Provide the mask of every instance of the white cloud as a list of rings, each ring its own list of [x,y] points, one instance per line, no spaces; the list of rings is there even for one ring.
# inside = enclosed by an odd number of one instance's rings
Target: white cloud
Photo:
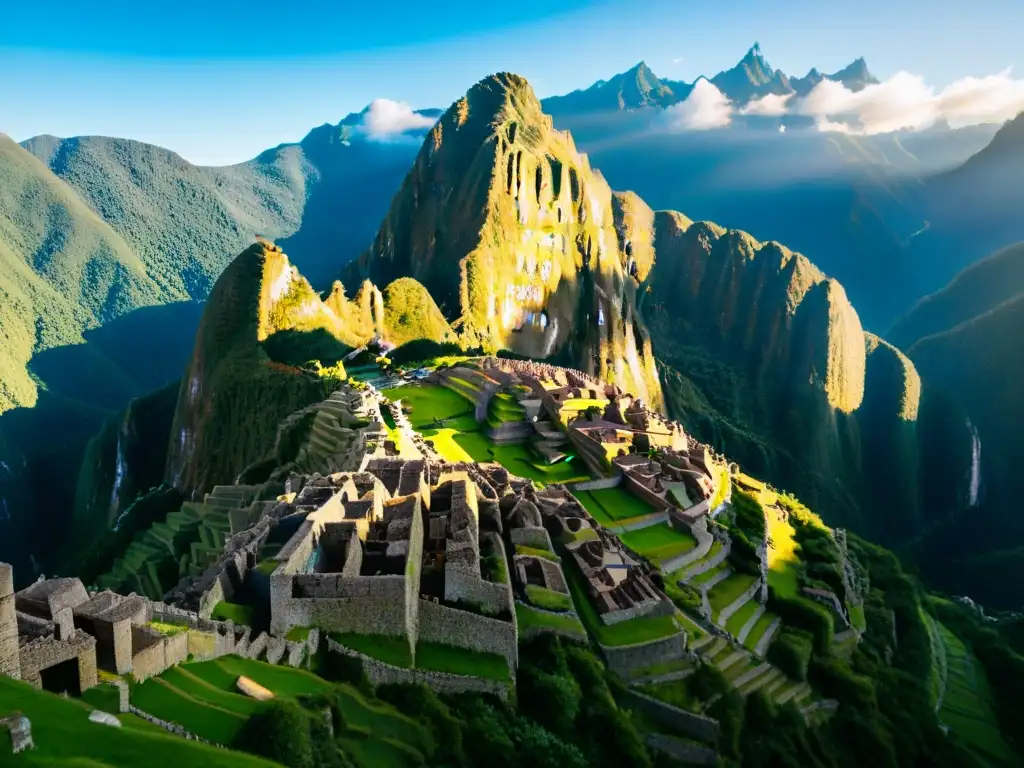
[[[674,130],[705,130],[724,127],[730,124],[733,109],[730,101],[719,89],[706,79],[698,79],[687,99],[666,109],[665,114],[669,127]]]
[[[680,64],[685,60],[681,57],[677,57],[672,60],[672,63],[676,65]]]
[[[751,115],[771,117],[778,117],[786,114],[788,103],[792,97],[792,94],[780,95],[772,94],[768,94],[759,99],[753,99],[746,104],[739,112],[743,115]]]
[[[784,124],[780,124],[782,125],[779,125],[779,132],[781,133],[785,133],[786,129],[786,127]]]
[[[904,130],[921,130],[945,118],[953,128],[976,124],[1004,122],[1024,110],[1024,80],[1013,80],[1010,70],[982,78],[968,77],[956,81],[938,92],[920,77],[902,71],[884,82],[853,92],[840,83],[823,79],[806,97],[793,104],[793,112],[814,117],[820,130],[840,130],[847,133],[876,134]]]
[[[372,138],[384,140],[414,129],[421,129],[425,130],[433,126],[436,119],[417,114],[408,103],[382,98],[373,101],[364,115],[361,124],[361,129]]]

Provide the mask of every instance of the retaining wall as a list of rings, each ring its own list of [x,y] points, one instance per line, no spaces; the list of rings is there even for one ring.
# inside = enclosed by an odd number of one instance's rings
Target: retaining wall
[[[637,670],[662,662],[680,658],[685,654],[687,638],[686,633],[681,631],[674,635],[650,642],[624,646],[599,646],[610,668],[622,677],[630,677]]]
[[[419,641],[433,642],[490,653],[494,653],[504,656],[513,670],[518,667],[518,635],[513,613],[513,621],[503,621],[452,608],[420,598],[419,603]]]
[[[506,701],[509,696],[510,683],[495,680],[424,670],[402,668],[382,662],[347,648],[328,638],[327,643],[330,651],[361,659],[366,676],[374,685],[398,683],[423,684],[440,693],[480,692],[493,694]]]
[[[660,734],[650,733],[645,738],[645,744],[649,749],[661,752],[678,761],[688,765],[715,766],[718,762],[718,753],[713,749]]]
[[[686,711],[631,689],[627,689],[621,695],[625,703],[630,707],[639,711],[656,722],[679,731],[704,742],[716,743],[720,732],[720,724],[716,719]]]

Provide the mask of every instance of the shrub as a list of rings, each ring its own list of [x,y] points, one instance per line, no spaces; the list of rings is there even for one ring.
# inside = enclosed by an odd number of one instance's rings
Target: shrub
[[[767,608],[778,615],[788,625],[807,632],[813,637],[815,651],[825,656],[829,650],[833,633],[833,619],[830,611],[822,606],[802,598],[788,598],[779,596],[770,585]]]
[[[767,660],[791,677],[804,682],[807,678],[808,665],[813,651],[813,639],[810,633],[787,627],[779,635],[770,646],[767,655]]]
[[[291,768],[311,768],[315,765],[313,748],[310,733],[310,718],[295,701],[273,700],[253,715],[239,733],[235,746],[240,749],[275,761]]]

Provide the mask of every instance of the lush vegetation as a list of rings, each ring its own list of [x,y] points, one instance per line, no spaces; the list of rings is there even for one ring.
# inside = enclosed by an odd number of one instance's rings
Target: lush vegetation
[[[634,551],[656,563],[661,563],[690,551],[696,547],[696,541],[688,531],[683,531],[673,527],[669,523],[664,523],[621,534],[619,538],[627,546]]]
[[[630,519],[652,514],[654,510],[641,499],[620,487],[615,488],[586,491],[578,491],[574,494],[594,518],[603,525],[612,526]]]

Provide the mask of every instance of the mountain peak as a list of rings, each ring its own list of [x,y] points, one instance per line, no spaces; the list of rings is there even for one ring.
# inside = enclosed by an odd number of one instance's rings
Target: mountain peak
[[[864,58],[859,57],[845,67],[836,73],[826,76],[831,80],[837,81],[842,83],[852,90],[857,91],[869,85],[878,84],[879,80],[871,73]]]

